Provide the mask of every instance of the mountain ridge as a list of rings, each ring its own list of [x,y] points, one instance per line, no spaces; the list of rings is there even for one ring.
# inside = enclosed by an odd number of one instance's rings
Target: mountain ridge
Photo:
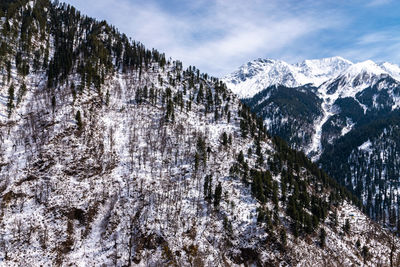
[[[318,87],[337,78],[342,75],[353,75],[363,73],[368,73],[376,75],[383,74],[389,75],[396,79],[400,79],[400,68],[398,65],[386,62],[377,64],[370,60],[355,63],[338,56],[336,57],[308,60],[298,63],[290,64],[280,60],[264,59],[258,59],[247,63],[243,65],[236,71],[222,78],[229,88],[241,98],[246,98],[251,97],[264,89],[273,85],[283,85],[289,87],[297,87],[309,84]]]

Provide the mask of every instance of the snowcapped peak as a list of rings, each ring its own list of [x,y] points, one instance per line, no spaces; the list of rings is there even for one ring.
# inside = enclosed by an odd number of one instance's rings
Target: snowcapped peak
[[[382,75],[389,75],[391,74],[370,59],[365,61],[354,64],[347,69],[339,78],[341,81],[341,85],[345,87],[360,87],[359,90],[364,88],[360,88],[365,86],[365,87],[373,85],[377,80],[379,80]]]
[[[292,64],[280,60],[268,59],[257,59],[249,62],[243,65],[236,71],[231,74],[224,77],[223,80],[231,90],[242,98],[252,97],[257,93],[270,86],[279,84],[290,87],[295,87],[310,84],[317,86],[341,73],[354,63],[340,57],[306,60],[300,63]]]
[[[355,63],[350,66],[338,76],[325,82],[319,89],[318,91],[324,95],[329,95],[329,99],[335,99],[339,97],[355,97],[356,94],[361,91],[368,87],[375,85],[381,78],[391,76],[390,72],[387,71],[382,67],[371,60],[366,60],[366,61]],[[392,77],[397,78],[393,76]]]
[[[394,78],[398,80],[400,80],[400,69],[399,65],[387,62],[382,62],[384,63],[380,63],[379,66],[388,73]]]
[[[372,85],[380,79],[384,75],[388,75],[400,82],[400,66],[392,63],[384,62],[378,64],[371,60],[367,60],[362,62],[354,63],[339,56],[317,59],[308,59],[299,63],[291,64],[284,61],[273,59],[257,59],[249,62],[243,65],[236,71],[222,78],[229,88],[241,98],[248,98],[253,96],[257,93],[273,85],[283,85],[289,87],[296,87],[308,84],[318,87],[324,84],[324,88],[333,92],[329,88],[333,86],[347,88],[353,87],[358,90],[363,86],[368,86]],[[337,80],[337,85],[329,85]]]
[[[354,64],[350,61],[339,56],[334,56],[336,57],[330,57],[318,59],[309,59],[305,60],[300,64],[311,65],[329,65],[331,66],[337,64],[345,64],[350,65]]]
[[[365,60],[367,61],[360,62],[352,65],[347,71],[349,73],[359,74],[360,73],[367,72],[369,73],[378,75],[384,73],[388,73],[384,70],[374,62],[371,60]]]
[[[316,59],[306,60],[301,63],[296,64],[301,70],[310,76],[319,79],[311,82],[318,86],[326,80],[334,76],[339,74],[353,64],[352,62],[341,57],[331,57],[329,58]]]

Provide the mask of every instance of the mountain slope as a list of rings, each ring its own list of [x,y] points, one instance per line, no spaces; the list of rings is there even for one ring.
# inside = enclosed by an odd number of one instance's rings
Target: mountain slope
[[[388,63],[377,64],[371,61],[352,64],[337,76],[327,80],[318,87],[308,85],[297,87],[291,87],[280,85],[275,85],[262,90],[251,98],[243,100],[259,115],[263,117],[269,131],[274,135],[280,136],[290,143],[291,147],[304,151],[307,155],[320,164],[329,174],[351,190],[362,200],[370,216],[385,225],[399,222],[397,196],[399,191],[398,184],[396,180],[400,173],[397,159],[399,143],[395,134],[398,128],[400,97],[399,66]],[[264,76],[265,84],[278,80]],[[327,72],[325,68],[321,72]]]
[[[269,137],[260,119],[250,112],[224,84],[193,67],[183,70],[181,62],[168,60],[156,50],[147,50],[139,43],[133,42],[106,23],[87,18],[70,6],[52,4],[45,0],[16,2],[4,10],[6,18],[1,20],[0,89],[1,93],[0,246],[0,263],[6,265],[88,265],[145,266],[168,265],[225,266],[245,264],[314,266],[328,263],[339,266],[365,263],[371,265],[382,263],[389,264],[392,244],[399,245],[399,240],[367,218],[356,206],[357,200],[299,152],[290,149],[282,139]]]

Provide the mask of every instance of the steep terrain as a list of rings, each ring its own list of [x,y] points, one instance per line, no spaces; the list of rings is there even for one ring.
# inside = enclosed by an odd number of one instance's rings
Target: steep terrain
[[[359,202],[301,153],[290,149],[282,139],[269,137],[263,124],[224,84],[193,67],[183,69],[181,62],[168,59],[156,50],[147,50],[139,43],[131,41],[105,22],[99,22],[82,15],[71,6],[52,4],[46,0],[2,2],[0,48],[0,133],[1,140],[0,199],[0,264],[7,266],[71,265],[86,266],[158,266],[162,265],[195,266],[228,266],[241,264],[318,266],[327,265],[339,266],[388,264],[399,262],[396,249],[400,244],[398,239],[374,223],[356,207]]]
[[[397,180],[400,175],[400,166],[397,158],[400,153],[397,132],[399,119],[400,91],[400,69],[397,65],[388,63],[377,64],[369,60],[364,62],[354,63],[343,60],[348,63],[343,69],[343,64],[336,63],[333,59],[324,59],[320,62],[334,62],[328,68],[322,64],[314,64],[318,67],[322,65],[321,73],[337,73],[332,77],[326,76],[324,82],[318,85],[311,75],[308,80],[296,83],[296,88],[289,84],[277,82],[286,74],[277,73],[277,77],[270,78],[270,73],[259,73],[256,78],[264,81],[253,87],[259,92],[252,97],[244,100],[257,114],[263,117],[268,130],[274,135],[278,135],[285,139],[294,148],[302,150],[315,161],[319,163],[328,173],[350,189],[362,200],[370,216],[387,226],[399,223],[398,202],[398,196],[399,188]],[[255,69],[259,68],[257,61],[247,65],[255,65]],[[233,91],[243,85],[232,86]],[[271,85],[265,88],[264,84]],[[253,80],[252,76],[247,79]]]

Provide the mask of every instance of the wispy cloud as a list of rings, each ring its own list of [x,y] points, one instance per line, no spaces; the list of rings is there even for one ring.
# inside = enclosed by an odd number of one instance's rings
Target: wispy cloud
[[[184,6],[179,13],[171,13],[167,8],[156,1],[133,1],[89,0],[85,1],[71,0],[68,2],[81,8],[90,15],[107,19],[133,38],[142,42],[147,46],[156,48],[165,52],[174,58],[182,60],[187,64],[195,65],[214,75],[221,75],[231,71],[236,67],[248,60],[258,57],[271,57],[281,50],[292,46],[301,38],[324,29],[338,26],[338,20],[329,13],[315,10],[305,0],[306,6],[293,5],[290,1],[265,1],[255,0],[251,1],[239,0],[192,1],[188,3],[178,2]]]
[[[363,35],[357,40],[356,44],[361,45],[368,45],[380,43],[399,42],[400,42],[400,29],[392,29],[388,30],[380,31],[369,33]]]
[[[397,52],[400,51],[400,28],[392,28],[387,30],[368,33],[360,36],[358,39],[356,39],[353,45],[347,48],[338,51],[342,56],[358,61],[362,61],[366,59],[371,59],[378,62],[386,61],[395,62],[400,62],[400,54]]]
[[[382,8],[394,1],[386,0],[374,0],[367,2],[361,0],[349,1],[345,0],[327,1],[303,0],[198,0],[194,1],[174,0],[165,1],[161,0],[115,0],[66,0],[89,15],[101,19],[105,19],[116,26],[130,37],[143,43],[150,48],[156,48],[175,59],[182,60],[185,65],[194,65],[204,71],[216,76],[227,74],[240,65],[255,58],[277,58],[293,62],[305,59],[340,55],[355,60],[373,58],[387,58],[388,54],[382,51],[383,48],[395,51],[398,40],[395,36],[400,36],[399,31],[394,34],[393,29],[382,26],[392,12],[392,24],[396,23],[398,16],[394,9],[389,6],[383,13]]]

